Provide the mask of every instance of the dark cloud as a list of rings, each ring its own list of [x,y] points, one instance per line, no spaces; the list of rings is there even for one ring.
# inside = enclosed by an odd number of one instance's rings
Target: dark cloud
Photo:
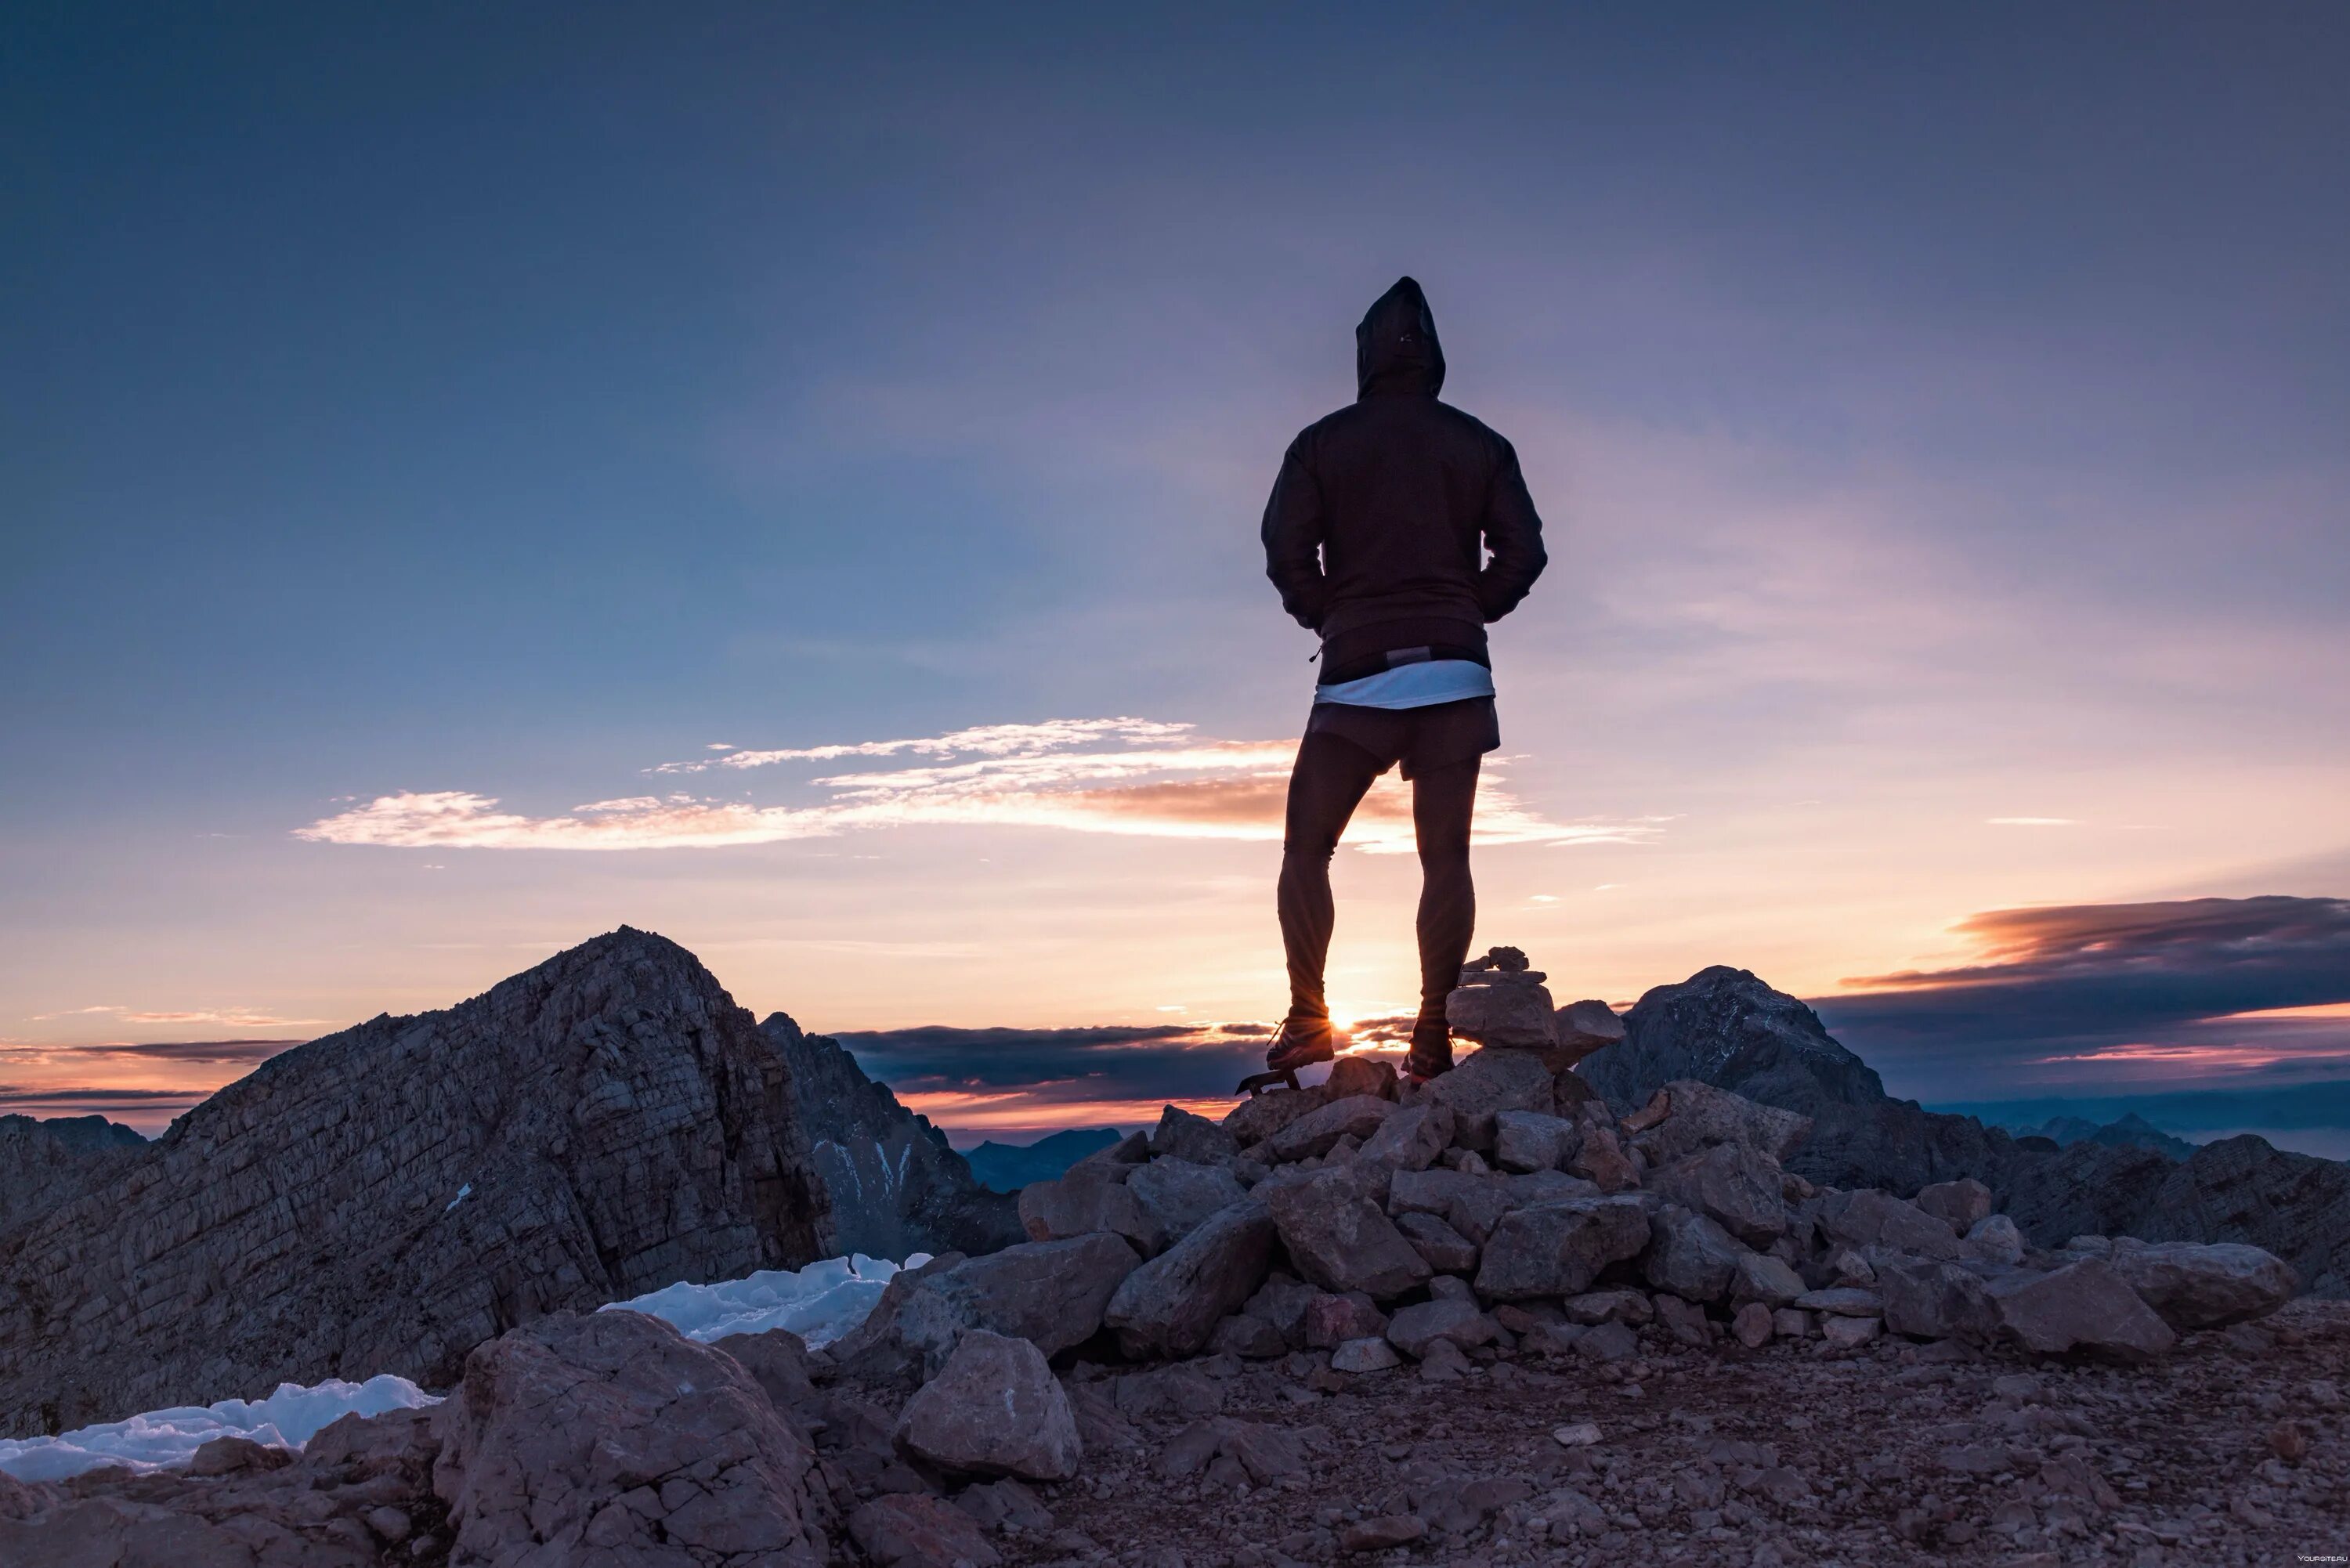
[[[2338,1076],[2350,1054],[2350,1020],[2240,1018],[2238,1014],[2350,1002],[2350,899],[2272,896],[1992,911],[1972,918],[1959,929],[1987,950],[1982,961],[1958,968],[1869,977],[1847,982],[1864,989],[1814,1002],[1831,1031],[1910,1094],[1991,1100],[2022,1081],[2036,1086],[2110,1078],[2116,1064],[2143,1076],[2177,1078],[2232,1068],[2292,1071],[2296,1064]]]
[[[1239,1076],[1262,1067],[1263,1038],[1232,1034],[1220,1026],[1158,1025],[1027,1030],[934,1026],[836,1034],[868,1074],[902,1093],[965,1092],[1019,1092],[1041,1101],[1076,1101],[1107,1098],[1201,1098],[1230,1094]]]
[[[233,1040],[229,1041],[88,1044],[85,1045],[0,1047],[0,1060],[36,1059],[50,1063],[94,1058],[190,1064],[255,1065],[305,1042],[294,1040]]]

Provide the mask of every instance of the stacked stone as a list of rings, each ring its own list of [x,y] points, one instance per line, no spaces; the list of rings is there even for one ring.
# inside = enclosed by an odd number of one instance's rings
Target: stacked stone
[[[1905,1200],[1880,1190],[1821,1189],[1781,1168],[1809,1121],[1692,1080],[1671,1083],[1641,1110],[1621,1119],[1531,1051],[1490,1046],[1422,1087],[1399,1084],[1391,1069],[1364,1058],[1343,1058],[1325,1085],[1245,1102],[1219,1126],[1170,1106],[1153,1135],[1137,1134],[1021,1196],[1028,1244],[899,1276],[879,1310],[837,1353],[860,1376],[914,1383],[936,1375],[972,1330],[1027,1337],[1049,1356],[1107,1334],[1128,1360],[1326,1355],[1335,1374],[1368,1374],[1410,1362],[1440,1380],[1504,1354],[1616,1361],[1635,1355],[1642,1334],[1700,1349],[1802,1340],[1821,1355],[1855,1354],[1882,1334],[2132,1362],[2168,1353],[2182,1332],[2241,1322],[2280,1307],[2298,1288],[2291,1268],[2255,1247],[2083,1239],[2058,1252],[2033,1251],[1979,1182],[1944,1182]]]

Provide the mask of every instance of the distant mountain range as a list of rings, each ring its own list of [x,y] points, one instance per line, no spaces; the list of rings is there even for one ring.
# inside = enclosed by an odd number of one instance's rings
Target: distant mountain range
[[[995,1192],[1014,1193],[1030,1183],[1056,1179],[1078,1159],[1117,1142],[1120,1135],[1115,1128],[1063,1129],[1026,1145],[1007,1145],[988,1140],[965,1152],[964,1157],[974,1178]]]

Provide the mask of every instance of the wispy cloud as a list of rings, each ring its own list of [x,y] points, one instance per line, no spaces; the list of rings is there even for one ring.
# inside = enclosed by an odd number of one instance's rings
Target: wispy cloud
[[[2038,816],[1998,816],[1986,819],[1987,825],[2003,826],[2048,827],[2077,826],[2076,819]]]
[[[858,830],[922,825],[1020,826],[1159,837],[1277,840],[1295,742],[1225,741],[1194,736],[1189,724],[1118,717],[976,727],[933,737],[730,753],[705,763],[663,763],[656,772],[684,773],[868,757],[939,758],[918,765],[824,774],[802,781],[814,801],[764,805],[676,794],[601,799],[546,817],[503,810],[497,798],[463,790],[386,794],[295,830],[311,842],[394,846],[615,850],[743,846],[826,836]],[[1660,818],[1554,822],[1521,804],[1492,768],[1479,784],[1478,836],[1482,844],[1639,844],[1659,835]],[[1408,796],[1381,788],[1366,800],[1347,841],[1370,853],[1408,853],[1413,846]]]
[[[2337,1075],[2350,1060],[2350,1037],[2342,1028],[2350,997],[2350,899],[2272,896],[1995,910],[1972,917],[1955,929],[1980,949],[1977,961],[1946,969],[1900,971],[1847,981],[1856,992],[1815,1002],[1828,1025],[1879,1068],[1893,1066],[1966,1092],[2118,1081],[2123,1078],[2287,1072]]]
[[[100,1062],[182,1065],[196,1064],[249,1067],[304,1043],[297,1039],[151,1043],[104,1043],[83,1044],[0,1044],[0,1064],[48,1065]]]
[[[113,1004],[99,1004],[35,1015],[32,1021],[44,1022],[74,1017],[108,1015],[130,1023],[163,1025],[206,1024],[237,1028],[266,1028],[322,1026],[332,1021],[321,1019],[280,1017],[259,1010],[240,1008],[176,1011],[141,1011]]]

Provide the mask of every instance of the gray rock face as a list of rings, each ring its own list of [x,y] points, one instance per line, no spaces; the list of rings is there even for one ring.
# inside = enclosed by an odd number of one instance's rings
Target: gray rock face
[[[1172,1158],[1162,1158],[1135,1170],[1125,1185],[1139,1210],[1144,1230],[1145,1252],[1154,1254],[1182,1240],[1211,1216],[1243,1199],[1246,1192],[1226,1167],[1200,1165]]]
[[[458,1394],[433,1412],[432,1425],[440,1444],[432,1486],[448,1507],[458,1560],[484,1563],[588,1561],[593,1555],[665,1568],[711,1563],[774,1568],[826,1562],[826,1542],[813,1524],[808,1447],[780,1417],[751,1377],[728,1356],[685,1339],[660,1320],[618,1312],[550,1317],[483,1346],[468,1359]],[[684,1484],[648,1486],[670,1477]]]
[[[1575,1294],[1586,1291],[1604,1267],[1637,1257],[1649,1241],[1648,1204],[1635,1197],[1612,1197],[1532,1206],[1505,1213],[1485,1242],[1474,1288],[1486,1298],[1506,1301]]]
[[[2107,1262],[2170,1327],[2182,1332],[2238,1323],[2273,1313],[2297,1292],[2298,1280],[2291,1267],[2263,1250],[2244,1244],[2175,1242],[2138,1245],[2118,1241],[2107,1253]]]
[[[148,1141],[134,1130],[95,1116],[38,1119],[18,1114],[0,1115],[0,1231],[81,1194],[108,1173],[130,1151],[143,1147]]]
[[[1751,1247],[1767,1247],[1786,1232],[1787,1220],[1778,1164],[1767,1154],[1735,1143],[1718,1144],[1648,1174],[1643,1188],[1709,1217]]]
[[[432,1386],[453,1382],[473,1346],[520,1323],[660,1288],[798,1265],[837,1251],[828,1209],[793,1106],[789,1067],[692,956],[662,938],[625,929],[576,948],[447,1012],[370,1022],[281,1054],[213,1096],[78,1197],[0,1235],[0,1430],[54,1430],[160,1407],[265,1394],[277,1383],[394,1372]]]
[[[949,1472],[1059,1481],[1076,1475],[1084,1450],[1069,1400],[1038,1348],[1028,1341],[976,1329],[963,1336],[940,1373],[915,1394],[900,1413],[892,1437],[901,1449]]]
[[[1643,1275],[1652,1286],[1689,1302],[1703,1303],[1721,1300],[1728,1293],[1746,1251],[1714,1220],[1676,1205],[1665,1205],[1651,1216],[1649,1243],[1643,1263]]]
[[[833,1220],[834,1245],[838,1251],[900,1260],[915,1251],[983,1253],[1024,1239],[1012,1198],[982,1186],[968,1165],[928,1119],[901,1106],[889,1087],[868,1079],[848,1051],[829,1037],[807,1034],[780,1011],[763,1021],[758,1032],[788,1063],[795,1113],[808,1137],[812,1167],[825,1189]]]
[[[1264,1204],[1243,1195],[1191,1230],[1171,1249],[1128,1273],[1108,1301],[1104,1321],[1117,1330],[1129,1355],[1181,1356],[1193,1354],[1208,1342],[1219,1321],[1248,1302],[1265,1282],[1277,1231]]]
[[[2127,1363],[2141,1361],[2167,1353],[2176,1345],[2176,1334],[2113,1268],[2099,1259],[2085,1259],[2044,1273],[2020,1271],[1988,1281],[1988,1291],[1998,1312],[2002,1333],[2033,1352],[2053,1355],[2078,1351]]]
[[[1378,1300],[1390,1299],[1427,1282],[1430,1267],[1347,1169],[1320,1171],[1307,1181],[1279,1187],[1269,1181],[1260,1189],[1292,1262],[1303,1276],[1334,1292],[1361,1291]]]
[[[1423,1092],[1422,1099],[1449,1107],[1454,1117],[1454,1140],[1463,1147],[1482,1151],[1492,1149],[1498,1113],[1508,1110],[1551,1112],[1555,1107],[1555,1093],[1550,1070],[1532,1053],[1497,1047],[1476,1051],[1451,1072],[1435,1078]]]

